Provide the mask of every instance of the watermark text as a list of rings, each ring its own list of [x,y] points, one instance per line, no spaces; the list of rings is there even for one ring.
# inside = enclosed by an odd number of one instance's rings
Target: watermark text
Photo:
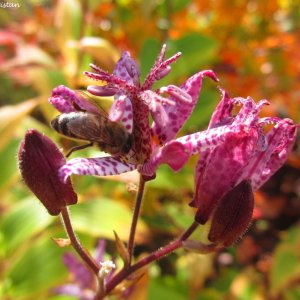
[[[22,6],[18,3],[10,2],[4,2],[0,1],[0,8],[19,8]]]

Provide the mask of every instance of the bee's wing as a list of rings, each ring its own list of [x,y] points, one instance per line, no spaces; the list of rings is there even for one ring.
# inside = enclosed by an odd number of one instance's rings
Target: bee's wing
[[[100,114],[84,113],[80,113],[78,116],[69,122],[69,129],[73,136],[79,139],[86,140],[94,142],[104,143],[108,145],[118,145],[120,139],[119,136],[123,137],[122,136],[123,130],[121,126],[114,122],[112,122],[104,115]]]
[[[101,115],[103,115],[107,117],[108,119],[108,114],[106,110],[100,105],[98,101],[97,101],[92,97],[85,92],[80,90],[76,90],[75,92],[86,99],[91,104],[96,108],[99,110],[100,110]],[[79,110],[81,109],[77,107],[78,111]]]

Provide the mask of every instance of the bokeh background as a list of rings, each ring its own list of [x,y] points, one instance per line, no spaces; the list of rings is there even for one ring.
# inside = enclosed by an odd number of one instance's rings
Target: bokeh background
[[[62,83],[74,89],[83,89],[91,82],[81,74],[92,62],[111,72],[122,51],[127,50],[140,62],[142,77],[148,72],[163,43],[167,43],[169,56],[181,50],[182,56],[161,84],[179,84],[195,72],[204,69],[214,69],[220,80],[219,85],[228,91],[231,96],[250,96],[256,100],[267,99],[273,104],[263,110],[263,114],[290,118],[300,123],[300,4],[298,0],[279,0],[275,1],[243,0],[198,1],[194,0],[96,0],[92,1],[66,0],[47,1],[39,0],[9,1],[18,5],[14,8],[0,7],[0,213],[0,299],[75,299],[54,293],[54,288],[73,280],[62,262],[61,254],[72,249],[66,248],[60,249],[50,238],[65,237],[59,218],[50,216],[23,184],[19,175],[16,159],[18,147],[26,129],[33,127],[45,133],[67,151],[75,143],[59,136],[49,128],[49,122],[58,113],[46,102],[53,88]],[[207,300],[228,299],[251,300],[256,299],[300,300],[300,154],[299,141],[286,164],[255,196],[256,204],[254,220],[246,235],[233,246],[219,253],[204,256],[181,250],[148,267],[141,282],[134,291],[130,299],[170,299],[174,300],[195,299]],[[80,199],[79,204],[71,208],[72,222],[83,244],[92,251],[100,238],[107,239],[107,253],[116,256],[112,229],[125,241],[128,236],[134,196],[130,191],[136,182],[138,176],[133,173],[108,178],[74,177],[74,183]],[[176,237],[193,219],[193,210],[187,206],[193,194],[193,173],[196,157],[178,174],[174,174],[166,167],[160,168],[156,179],[148,184],[142,215],[137,234],[137,257],[154,250]],[[220,96],[217,85],[206,78],[198,105],[181,134],[197,131],[204,129]],[[89,149],[78,152],[74,156],[96,156],[100,150]],[[100,101],[107,108],[112,101],[106,97]]]

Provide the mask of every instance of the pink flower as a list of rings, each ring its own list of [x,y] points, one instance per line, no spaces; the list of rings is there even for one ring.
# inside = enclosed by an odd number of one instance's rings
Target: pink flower
[[[98,158],[77,158],[69,160],[59,171],[65,181],[71,174],[82,175],[114,175],[137,169],[145,176],[153,176],[158,165],[162,163],[167,163],[175,170],[179,170],[189,157],[181,143],[173,140],[192,112],[197,102],[202,83],[203,76],[207,76],[217,81],[215,74],[211,71],[204,71],[197,73],[190,78],[180,87],[172,85],[152,90],[153,84],[168,74],[171,69],[170,65],[180,57],[180,52],[165,61],[164,58],[166,46],[164,45],[158,58],[142,85],[140,81],[140,72],[137,63],[133,60],[128,52],[124,52],[116,66],[114,73],[110,74],[92,65],[94,73],[84,72],[90,78],[107,82],[106,86],[89,86],[88,91],[97,96],[108,96],[114,95],[115,99],[109,114],[109,120],[121,123],[132,137],[132,149],[127,153]],[[49,100],[62,114],[79,111],[83,111],[100,114],[99,109],[88,101],[81,95],[63,86],[59,86],[53,90],[52,96]],[[173,156],[183,152],[183,156],[174,160]],[[152,126],[149,122],[150,113],[153,119]],[[161,95],[168,94],[168,98]]]
[[[297,128],[290,119],[281,119],[274,117],[259,118],[259,113],[263,105],[270,104],[265,99],[256,104],[249,96],[247,99],[239,98],[231,98],[223,91],[223,97],[216,109],[210,121],[208,132],[215,130],[224,132],[218,137],[216,136],[214,143],[219,145],[209,147],[201,155],[196,168],[195,177],[195,196],[190,206],[197,207],[196,221],[202,224],[206,222],[220,202],[223,197],[243,181],[249,181],[254,191],[256,190],[274,174],[284,163],[295,142]],[[233,108],[237,105],[242,107],[235,117],[233,114]],[[264,127],[273,124],[273,128],[266,132]],[[217,142],[222,139],[221,143]]]

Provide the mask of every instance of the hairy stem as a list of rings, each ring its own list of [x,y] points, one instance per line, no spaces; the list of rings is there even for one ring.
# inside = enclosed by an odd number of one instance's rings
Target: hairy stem
[[[97,263],[87,251],[83,247],[80,243],[75,234],[73,230],[69,214],[68,209],[69,208],[66,207],[62,208],[61,213],[62,218],[67,234],[70,240],[72,245],[78,254],[82,259],[95,274],[98,275],[99,269],[100,269],[98,264]]]
[[[107,295],[121,282],[134,272],[143,267],[154,261],[158,260],[171,253],[182,246],[183,241],[185,241],[195,230],[199,224],[194,222],[180,237],[167,245],[150,254],[136,263],[128,267],[123,269],[113,277],[111,279],[106,285],[105,290],[105,295]]]
[[[141,175],[140,174],[139,186],[135,201],[135,204],[133,216],[130,231],[130,233],[127,246],[129,257],[129,261],[128,265],[130,266],[131,265],[134,247],[134,242],[137,224],[140,212],[145,186],[145,182]]]

